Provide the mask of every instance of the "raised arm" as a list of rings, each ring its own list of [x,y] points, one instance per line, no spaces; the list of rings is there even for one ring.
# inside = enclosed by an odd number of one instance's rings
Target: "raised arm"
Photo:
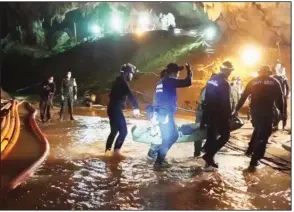
[[[171,83],[173,87],[179,88],[188,87],[192,85],[192,77],[193,75],[191,69],[189,65],[186,65],[186,67],[187,75],[185,79],[175,79],[171,78]]]

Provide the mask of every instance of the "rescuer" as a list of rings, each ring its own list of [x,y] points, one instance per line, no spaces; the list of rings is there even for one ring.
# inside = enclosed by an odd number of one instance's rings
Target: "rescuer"
[[[73,103],[77,98],[77,84],[74,78],[71,78],[72,74],[70,71],[66,73],[68,74],[67,75],[66,78],[63,79],[61,85],[61,104],[60,115],[59,120],[63,120],[64,104],[67,103],[68,109],[70,116],[70,120],[74,120],[73,113]]]
[[[195,122],[200,124],[201,125],[202,122],[203,110],[205,99],[205,95],[206,85],[200,92],[200,96],[197,109],[196,110],[196,118]],[[194,144],[194,157],[196,157],[200,156],[200,153],[199,149],[201,149],[198,145],[203,145],[201,144],[205,141],[195,141]],[[204,144],[202,148],[203,151],[205,152],[206,144]],[[212,77],[216,75],[214,72],[211,76]],[[204,129],[204,126],[199,126],[201,127],[199,128]]]
[[[50,76],[47,81],[46,81],[41,84],[40,101],[39,105],[40,107],[40,121],[45,122],[45,115],[48,122],[49,121],[51,120],[51,115],[50,111],[52,104],[53,98],[56,90],[56,86],[54,81],[54,77],[52,76]]]
[[[203,125],[207,125],[207,139],[205,148],[206,152],[203,158],[206,163],[205,168],[209,169],[212,168],[218,168],[218,164],[215,162],[214,157],[217,152],[226,144],[229,139],[230,135],[230,128],[229,123],[231,116],[230,88],[230,85],[228,81],[228,78],[234,69],[232,63],[228,61],[222,63],[220,68],[220,72],[214,76],[212,76],[206,85],[205,98],[205,102],[202,121]],[[217,132],[221,136],[217,140]]]
[[[251,95],[251,101],[250,105],[252,120],[252,124],[254,128],[254,131],[252,135],[252,140],[246,153],[253,153],[250,163],[250,167],[254,168],[259,165],[258,161],[264,157],[267,142],[272,132],[273,114],[273,110],[274,104],[276,105],[283,117],[284,115],[284,110],[283,95],[280,84],[277,80],[270,76],[270,71],[271,71],[269,66],[262,66],[258,72],[259,76],[251,80],[247,85],[241,98],[238,103],[236,107],[237,112],[243,105],[249,95]]]
[[[151,144],[151,145],[147,154],[147,157],[148,155],[149,159],[153,159],[157,158],[158,154],[158,152],[160,145],[155,144]],[[166,69],[163,69],[160,73],[160,80],[164,79],[167,75],[167,73]],[[155,102],[155,97],[153,98],[154,100]],[[154,101],[153,103],[155,103]]]
[[[166,68],[166,76],[157,83],[156,88],[154,100],[154,105],[159,108],[158,112],[160,121],[159,122],[160,132],[161,130],[162,143],[159,148],[157,158],[154,165],[155,168],[159,168],[168,167],[169,165],[165,160],[166,155],[168,151],[178,138],[178,130],[174,119],[175,113],[177,109],[177,88],[189,87],[192,83],[192,73],[190,65],[186,64],[185,69],[186,67],[187,75],[185,79],[178,79],[180,71],[184,69],[184,67],[174,63],[169,63]]]
[[[110,151],[115,138],[118,133],[119,133],[115,143],[114,150],[114,155],[120,156],[120,150],[124,142],[127,135],[127,126],[125,118],[123,112],[124,107],[125,109],[126,97],[130,100],[134,108],[133,112],[135,117],[139,117],[140,113],[138,104],[131,91],[130,90],[128,83],[133,79],[133,75],[139,70],[133,65],[128,63],[123,65],[120,70],[120,76],[118,76],[113,84],[111,91],[109,95],[109,101],[107,109],[107,113],[109,118],[111,131],[106,143],[106,148],[105,152]]]
[[[283,124],[283,129],[285,128],[287,120],[287,102],[289,98],[290,90],[288,80],[286,76],[285,69],[282,65],[279,60],[278,61],[275,67],[275,73],[273,76],[274,78],[278,80],[281,86],[283,94],[284,100],[284,117],[282,118]],[[280,118],[277,118],[274,122],[273,126],[276,131],[278,129],[278,125],[280,121]]]

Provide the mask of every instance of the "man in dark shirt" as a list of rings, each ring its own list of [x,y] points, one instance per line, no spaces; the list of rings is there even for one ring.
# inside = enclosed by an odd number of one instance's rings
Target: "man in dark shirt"
[[[190,66],[186,64],[187,75],[185,79],[177,79],[179,76],[179,72],[185,68],[174,63],[168,64],[166,69],[165,76],[157,83],[156,88],[154,99],[154,105],[162,110],[158,114],[165,114],[164,121],[160,122],[159,126],[161,131],[162,143],[159,148],[157,158],[155,162],[154,166],[159,168],[161,167],[170,166],[165,162],[165,158],[168,151],[178,138],[178,130],[174,119],[175,113],[177,109],[177,88],[189,87],[192,83],[192,72]]]
[[[230,128],[229,123],[231,116],[230,88],[230,85],[228,81],[228,78],[234,69],[230,61],[226,61],[221,65],[220,71],[221,72],[213,76],[209,80],[206,85],[205,97],[204,108],[202,119],[202,126],[205,125],[207,126],[207,140],[205,145],[205,149],[206,153],[203,157],[206,163],[205,168],[218,168],[218,164],[214,161],[214,157],[217,152],[226,144],[229,139],[230,135]],[[217,139],[218,134],[221,136]]]
[[[50,76],[47,81],[42,83],[41,85],[40,102],[40,120],[43,122],[45,122],[45,115],[47,119],[47,121],[49,121],[51,120],[51,115],[50,110],[52,105],[52,101],[56,90],[56,85],[55,85],[53,76]]]
[[[136,118],[140,115],[138,103],[131,92],[128,84],[132,79],[134,74],[137,70],[137,68],[131,64],[128,63],[123,65],[120,71],[121,75],[117,77],[112,87],[109,97],[109,101],[107,111],[110,122],[111,131],[106,143],[106,148],[105,152],[110,151],[115,138],[118,133],[119,133],[115,143],[114,150],[114,155],[120,156],[120,150],[124,142],[127,135],[127,126],[125,118],[123,112],[124,107],[125,109],[126,97],[130,100],[134,108],[134,114]]]
[[[65,78],[62,80],[61,87],[61,101],[60,120],[63,120],[64,105],[66,101],[67,103],[70,116],[70,120],[74,120],[73,113],[73,103],[77,98],[77,84],[74,78],[71,78],[72,75],[70,71],[68,72],[67,73],[67,78]]]
[[[198,102],[198,106],[196,110],[196,118],[195,123],[199,123],[201,125],[202,118],[203,114],[203,106],[205,102],[205,96],[206,86],[202,88],[200,92],[200,97]],[[200,156],[201,152],[200,150],[205,151],[206,147],[206,142],[205,144],[203,140],[200,141],[198,140],[195,140],[194,145],[194,157],[196,157]],[[214,72],[211,76],[212,77],[216,75]],[[204,143],[203,147],[201,147],[203,143]],[[201,126],[201,130],[203,127],[204,126]]]
[[[270,67],[264,65],[259,71],[259,76],[251,80],[247,85],[236,107],[236,111],[234,114],[241,108],[249,95],[251,95],[251,100],[250,107],[251,109],[252,123],[254,130],[252,137],[252,141],[249,146],[248,153],[253,152],[252,159],[251,157],[250,167],[255,167],[258,165],[258,161],[264,157],[267,142],[272,132],[273,114],[273,109],[274,103],[280,111],[283,116],[284,110],[283,96],[280,84],[277,80],[270,76]]]
[[[282,122],[283,120],[283,129],[286,125],[287,119],[287,102],[289,98],[290,90],[290,89],[287,77],[286,76],[285,69],[280,62],[279,60],[274,69],[276,74],[273,75],[274,78],[278,80],[281,86],[284,99],[284,116]],[[278,129],[278,125],[280,121],[279,117],[274,123],[274,129]]]

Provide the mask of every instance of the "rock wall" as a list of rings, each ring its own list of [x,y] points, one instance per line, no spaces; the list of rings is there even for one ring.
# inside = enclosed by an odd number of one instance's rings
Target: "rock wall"
[[[284,45],[290,45],[291,41],[291,2],[206,2],[201,5],[208,16],[210,20],[217,22],[226,35],[231,38],[235,36],[245,36],[256,40],[266,45],[274,45],[277,41]]]
[[[135,15],[141,11],[147,11],[152,13],[155,19],[158,19],[160,14],[165,14],[172,13],[176,19],[176,25],[181,28],[195,26],[202,23],[208,23],[209,19],[219,24],[227,40],[240,36],[243,38],[254,39],[266,45],[274,45],[277,41],[284,45],[290,45],[291,41],[291,34],[290,30],[291,18],[291,2],[198,2],[196,3],[190,2],[111,2],[109,4],[112,9],[129,11],[130,17],[136,17]],[[53,23],[62,23],[68,13],[79,8],[83,17],[91,15],[96,10],[102,12],[98,9],[99,2],[5,2],[0,4],[1,12],[1,38],[5,38],[9,32],[12,36],[12,40],[17,40],[23,44],[35,45],[46,48],[48,47],[48,34]],[[44,29],[45,24],[50,29]],[[64,29],[56,29],[60,31]]]

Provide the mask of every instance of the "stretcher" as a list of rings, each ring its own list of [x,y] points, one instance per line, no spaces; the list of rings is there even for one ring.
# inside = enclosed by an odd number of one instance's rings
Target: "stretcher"
[[[150,123],[142,124],[133,126],[131,130],[132,138],[134,142],[143,143],[153,145],[160,145],[162,141],[161,138],[160,130],[158,125],[152,125],[151,122]],[[198,123],[188,123],[190,124],[185,124],[178,127],[179,137],[176,142],[177,143],[195,142],[200,141],[206,139],[206,129],[200,129],[200,124]],[[233,131],[239,129],[244,125],[244,121],[238,117],[236,116],[231,119],[230,124],[231,131]]]

